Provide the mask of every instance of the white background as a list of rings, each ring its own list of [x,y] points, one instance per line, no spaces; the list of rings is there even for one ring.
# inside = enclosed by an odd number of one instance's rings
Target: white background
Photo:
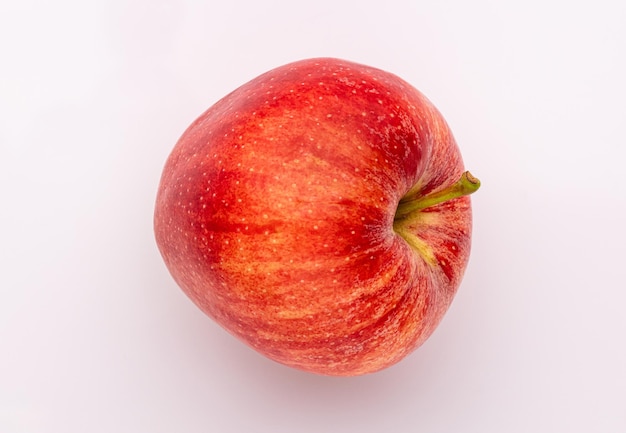
[[[4,1],[0,10],[0,429],[4,432],[618,432],[626,432],[626,236],[625,135],[626,111],[626,3],[620,0],[572,1],[318,1],[64,1]],[[171,279],[157,251],[152,232],[153,204],[162,167],[174,143],[192,120],[221,97],[262,72],[291,61],[314,56],[341,57],[394,72],[419,88],[440,108],[453,129],[468,168],[484,182],[473,199],[475,220],[473,254],[460,292],[440,327],[426,344],[400,364],[377,374],[353,378],[328,378],[295,371],[265,359],[226,334],[192,305]]]

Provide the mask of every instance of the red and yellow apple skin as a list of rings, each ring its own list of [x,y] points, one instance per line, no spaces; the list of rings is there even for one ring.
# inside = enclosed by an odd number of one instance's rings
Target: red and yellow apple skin
[[[261,75],[224,97],[199,117],[183,134],[166,162],[158,192],[154,221],[156,242],[174,280],[200,309],[231,333],[270,359],[292,367],[324,375],[349,376],[376,372],[401,360],[429,338],[448,308],[461,281],[470,254],[471,210],[469,197],[461,196],[398,216],[399,203],[417,202],[454,184],[464,172],[461,156],[450,130],[440,113],[421,93],[399,77],[375,68],[336,59],[320,58],[288,64]]]

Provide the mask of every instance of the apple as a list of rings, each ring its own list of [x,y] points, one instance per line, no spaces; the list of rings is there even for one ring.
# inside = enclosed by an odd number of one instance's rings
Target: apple
[[[454,297],[469,259],[471,235],[471,207],[468,195],[478,189],[480,182],[464,170],[462,158],[448,125],[432,103],[411,85],[396,76],[378,69],[333,58],[318,58],[291,63],[262,74],[218,101],[188,127],[167,159],[158,190],[154,219],[155,238],[165,263],[175,281],[198,307],[233,335],[269,358],[292,367],[324,375],[351,376],[375,372],[397,363],[424,342],[436,328]]]

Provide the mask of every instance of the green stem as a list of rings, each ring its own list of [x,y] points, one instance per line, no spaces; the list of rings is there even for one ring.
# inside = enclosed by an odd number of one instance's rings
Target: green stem
[[[471,194],[480,188],[480,181],[476,178],[467,170],[461,176],[459,180],[445,189],[436,192],[425,196],[412,199],[401,200],[398,206],[395,216],[395,222],[416,211],[420,210],[448,201],[455,198]]]

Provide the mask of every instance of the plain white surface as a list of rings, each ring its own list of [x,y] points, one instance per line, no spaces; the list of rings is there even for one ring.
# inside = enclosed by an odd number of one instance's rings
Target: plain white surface
[[[624,164],[626,153],[626,3],[618,0],[497,2],[493,1],[317,2],[271,1],[67,1],[5,1],[0,8],[0,426],[2,432],[517,432],[625,432],[626,426],[626,286],[624,282],[626,251]],[[472,259],[459,294],[439,329],[423,347],[395,367],[373,375],[347,379],[320,377],[292,370],[264,359],[225,333],[192,305],[169,277],[151,235],[153,203],[162,166],[174,143],[192,120],[222,96],[264,71],[291,61],[314,56],[335,56],[375,66],[397,74],[423,91],[444,113],[461,147],[466,165],[484,184],[474,198],[475,229]]]

